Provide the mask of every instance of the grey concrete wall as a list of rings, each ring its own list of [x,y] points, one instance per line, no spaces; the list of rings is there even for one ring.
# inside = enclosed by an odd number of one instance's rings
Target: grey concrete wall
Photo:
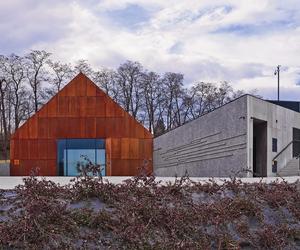
[[[213,111],[195,120],[154,139],[154,172],[156,176],[182,176],[187,172],[189,176],[206,177],[227,177],[239,172],[247,166],[247,96],[244,96]],[[246,174],[241,175],[246,177]]]
[[[10,167],[9,163],[0,163],[0,176],[9,176],[10,174]]]
[[[248,165],[251,170],[253,167],[253,123],[254,119],[258,119],[263,120],[267,122],[267,176],[276,176],[276,173],[272,173],[272,161],[275,156],[293,140],[293,127],[300,129],[300,113],[285,108],[268,102],[251,96],[247,96],[248,104],[248,118],[247,116],[248,124],[248,143],[247,141],[248,149]],[[292,145],[290,145],[278,159],[278,163],[277,172],[280,172],[283,168],[287,166],[292,159]],[[272,138],[277,138],[277,148],[278,148],[277,152],[272,152]]]

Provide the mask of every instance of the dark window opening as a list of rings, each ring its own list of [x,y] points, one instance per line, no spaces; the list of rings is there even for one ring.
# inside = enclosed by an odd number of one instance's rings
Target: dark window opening
[[[299,157],[300,155],[300,129],[294,128],[293,129],[293,157]]]
[[[277,161],[275,161],[277,160],[273,161],[272,166],[272,173],[277,173]]]
[[[277,138],[272,138],[272,152],[277,152]]]

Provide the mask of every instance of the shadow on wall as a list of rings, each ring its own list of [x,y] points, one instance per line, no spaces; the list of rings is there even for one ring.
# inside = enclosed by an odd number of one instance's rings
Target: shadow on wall
[[[0,176],[10,176],[10,165],[9,161],[0,161]]]

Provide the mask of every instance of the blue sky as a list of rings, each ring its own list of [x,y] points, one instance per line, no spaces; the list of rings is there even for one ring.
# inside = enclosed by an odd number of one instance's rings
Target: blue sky
[[[44,49],[52,53],[56,59],[69,62],[73,62],[79,59],[87,59],[95,68],[108,67],[115,68],[126,59],[140,61],[147,69],[161,72],[170,71],[184,73],[186,85],[196,81],[206,81],[217,82],[226,80],[236,88],[246,90],[257,89],[259,94],[271,99],[276,97],[276,78],[273,71],[278,63],[284,66],[281,74],[282,90],[282,99],[300,100],[300,7],[299,0],[254,0],[250,1],[208,0],[163,1],[151,0],[105,0],[101,1],[93,0],[80,1],[72,0],[45,0],[41,1],[31,0],[0,1],[0,54],[21,53],[27,52],[31,49]]]

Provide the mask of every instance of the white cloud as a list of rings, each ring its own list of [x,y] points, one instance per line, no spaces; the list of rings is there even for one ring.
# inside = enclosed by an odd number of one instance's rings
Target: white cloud
[[[0,13],[1,18],[0,31],[4,36],[1,53],[26,51],[31,48],[48,50],[53,53],[56,58],[66,61],[74,61],[82,58],[89,60],[93,66],[117,67],[120,63],[127,59],[140,61],[145,67],[159,72],[170,71],[185,73],[187,83],[197,80],[210,81],[228,80],[237,88],[249,89],[256,88],[267,97],[271,98],[276,90],[276,78],[273,74],[276,65],[281,64],[287,68],[282,74],[283,97],[295,99],[300,87],[295,85],[299,80],[300,65],[299,61],[300,49],[300,7],[297,0],[276,1],[272,0],[234,1],[227,0],[209,1],[188,0],[182,1],[110,0],[98,1],[94,0],[82,1],[39,1],[28,0],[20,1],[0,1]],[[126,9],[128,5],[139,6],[150,14],[137,29],[130,29],[125,25],[115,22],[108,12]]]

